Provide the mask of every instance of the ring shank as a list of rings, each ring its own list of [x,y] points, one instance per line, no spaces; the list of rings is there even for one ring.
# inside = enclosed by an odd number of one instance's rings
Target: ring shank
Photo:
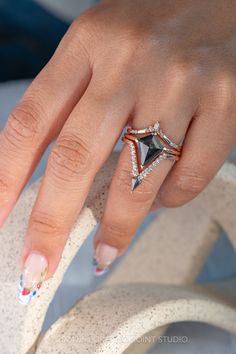
[[[180,158],[182,146],[175,143],[164,134],[160,127],[160,123],[156,122],[153,126],[149,126],[148,128],[140,129],[136,129],[128,128],[126,133],[123,135],[122,139],[125,143],[129,144],[131,156],[132,168],[132,191],[137,187],[148,174],[152,171],[155,166],[159,165],[161,161],[166,159],[171,160],[178,161]]]

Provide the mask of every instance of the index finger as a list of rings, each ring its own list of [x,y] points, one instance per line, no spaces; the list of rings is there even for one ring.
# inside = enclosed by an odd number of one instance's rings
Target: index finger
[[[42,272],[48,278],[55,272],[71,229],[80,211],[94,177],[98,170],[110,153],[124,126],[131,110],[132,99],[127,99],[127,91],[124,87],[114,88],[105,93],[99,92],[100,80],[94,85],[93,79],[79,103],[73,111],[57,140],[49,158],[48,164],[29,223],[22,258],[25,268],[24,275],[28,277],[29,273],[37,279]],[[45,273],[46,264],[47,268]]]
[[[72,34],[76,31],[72,28],[62,41],[54,55],[46,66],[32,83],[19,103],[10,115],[5,127],[0,134],[0,225],[2,224],[13,207],[20,193],[33,171],[49,143],[57,136],[61,129],[69,114],[87,86],[91,76],[91,71],[88,59],[81,47],[78,35]],[[71,53],[70,47],[72,47],[77,60]],[[77,47],[75,47],[75,38],[77,42]]]

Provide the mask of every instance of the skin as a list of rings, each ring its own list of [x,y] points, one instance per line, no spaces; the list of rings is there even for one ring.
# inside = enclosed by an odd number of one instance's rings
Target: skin
[[[0,136],[0,222],[4,222],[48,144],[55,140],[44,177],[30,219],[22,255],[22,263],[33,249],[47,256],[49,264],[48,277],[53,274],[58,264],[69,233],[79,213],[96,174],[109,155],[127,122],[135,128],[142,128],[160,121],[164,132],[176,143],[184,142],[182,156],[179,162],[174,165],[169,161],[163,161],[132,194],[130,189],[131,175],[129,148],[124,145],[110,189],[102,221],[95,239],[95,246],[101,241],[118,249],[120,254],[126,249],[136,231],[151,208],[180,206],[191,200],[203,190],[214,176],[236,144],[236,20],[236,2],[232,0],[199,1],[183,0],[112,0],[105,1],[89,10],[76,19],[62,40],[53,57],[36,78],[10,116]]]

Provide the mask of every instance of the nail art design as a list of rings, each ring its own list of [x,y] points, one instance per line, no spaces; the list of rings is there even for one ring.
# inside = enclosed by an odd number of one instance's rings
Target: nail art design
[[[94,269],[94,273],[96,276],[100,276],[106,274],[110,269],[111,264],[112,264],[117,257],[118,253],[117,249],[105,243],[101,242],[97,246],[93,261]]]
[[[46,258],[42,255],[38,253],[31,253],[28,257],[25,263],[23,271],[20,276],[18,291],[18,296],[19,302],[26,305],[31,303],[33,299],[39,297],[39,291],[44,280],[46,275],[48,266]]]
[[[95,256],[94,255],[93,259],[94,275],[97,276],[101,276],[105,274],[109,271],[109,267],[106,266],[104,267],[98,264],[100,263],[97,261]]]

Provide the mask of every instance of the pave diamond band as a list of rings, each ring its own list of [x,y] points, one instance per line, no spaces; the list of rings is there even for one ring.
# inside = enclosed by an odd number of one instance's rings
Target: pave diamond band
[[[131,157],[132,169],[132,181],[131,186],[132,192],[140,185],[142,181],[155,167],[159,165],[162,160],[167,159],[175,160],[175,161],[179,160],[181,151],[181,146],[175,143],[168,138],[163,132],[160,127],[160,123],[156,122],[153,126],[149,126],[148,128],[140,129],[136,129],[128,128],[122,139],[125,142],[129,144]]]

